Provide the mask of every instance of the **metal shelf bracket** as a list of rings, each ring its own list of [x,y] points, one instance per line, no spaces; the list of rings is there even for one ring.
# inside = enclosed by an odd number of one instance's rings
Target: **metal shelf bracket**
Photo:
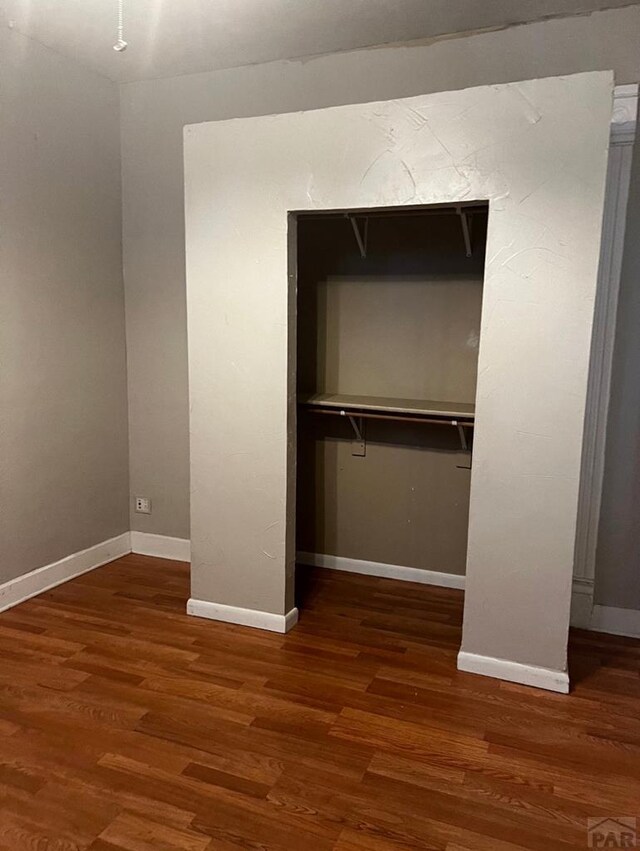
[[[455,421],[453,422],[457,427],[460,438],[462,451],[468,451],[469,449],[465,431],[463,426],[459,422]]]
[[[471,226],[471,220],[464,208],[460,206],[456,208],[459,216],[460,216],[465,246],[466,255],[468,258],[472,257]]]
[[[348,417],[354,432],[354,437],[351,442],[352,446],[352,455],[362,457],[366,456],[366,443],[364,435],[364,423],[362,417],[356,417],[343,410],[341,410],[339,415]]]
[[[347,218],[351,223],[361,256],[364,259],[367,255],[368,231],[368,218],[364,218],[364,223],[362,230],[359,222],[357,218],[350,214],[345,214]]]
[[[457,427],[461,445],[462,460],[457,465],[458,468],[465,469],[471,469],[472,454],[465,430],[464,425],[454,419],[451,423]]]

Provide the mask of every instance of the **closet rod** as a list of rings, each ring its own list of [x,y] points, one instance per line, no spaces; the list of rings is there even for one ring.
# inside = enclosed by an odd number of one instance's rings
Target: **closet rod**
[[[450,426],[474,428],[474,421],[447,418],[432,418],[416,416],[404,416],[393,414],[378,414],[353,410],[348,412],[343,409],[337,409],[333,410],[316,407],[311,408],[314,412],[324,414],[335,415],[345,417],[356,417],[364,419],[375,419],[393,421],[411,422],[421,424],[449,425]]]

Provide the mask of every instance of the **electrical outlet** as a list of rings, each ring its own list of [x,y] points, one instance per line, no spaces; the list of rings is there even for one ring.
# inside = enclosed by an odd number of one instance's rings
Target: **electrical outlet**
[[[143,497],[136,497],[135,502],[135,509],[136,513],[148,514],[152,514],[151,501],[149,498]]]

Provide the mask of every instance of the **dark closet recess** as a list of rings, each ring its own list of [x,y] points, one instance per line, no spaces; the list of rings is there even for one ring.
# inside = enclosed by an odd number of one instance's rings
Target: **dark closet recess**
[[[297,214],[297,392],[298,396],[297,551],[322,554],[455,574],[464,574],[475,410],[475,399],[488,205],[477,203],[456,206]]]

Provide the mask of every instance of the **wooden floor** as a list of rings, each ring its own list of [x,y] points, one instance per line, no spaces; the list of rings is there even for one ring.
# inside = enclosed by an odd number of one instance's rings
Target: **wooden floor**
[[[462,592],[304,568],[299,576],[301,623],[286,636],[186,617],[187,565],[130,555],[0,615],[0,848],[4,851],[146,851],[152,849],[290,849],[352,851],[399,849],[498,851],[587,848],[587,819],[640,815],[640,642],[579,632],[572,637],[573,693],[568,697],[456,672],[455,661],[460,638]]]

